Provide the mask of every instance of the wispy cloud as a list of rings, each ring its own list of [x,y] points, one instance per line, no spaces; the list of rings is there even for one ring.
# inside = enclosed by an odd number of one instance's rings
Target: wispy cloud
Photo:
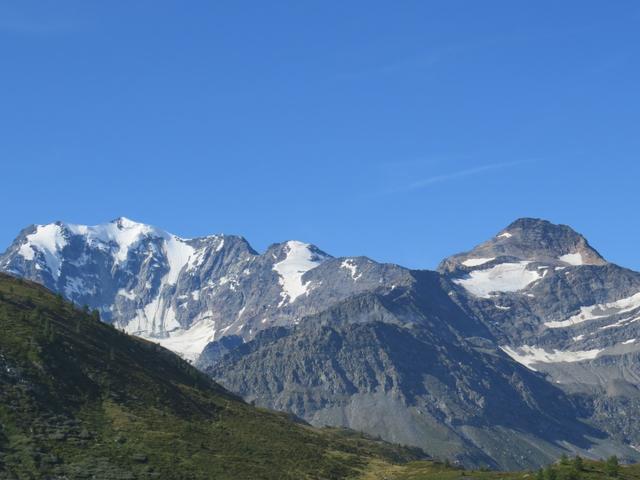
[[[490,171],[505,169],[517,166],[522,164],[531,162],[531,160],[521,160],[509,162],[497,163],[483,165],[448,173],[428,177],[420,179],[399,187],[385,191],[386,194],[412,191],[426,188],[435,184],[446,182],[465,177],[474,176]]]
[[[477,42],[473,43],[466,43],[446,45],[439,45],[433,46],[426,50],[403,56],[384,60],[378,60],[378,62],[368,66],[364,66],[358,69],[336,73],[335,78],[339,80],[346,80],[363,78],[371,78],[372,76],[383,75],[402,74],[407,72],[407,70],[424,69],[429,69],[436,66],[442,62],[455,57],[465,52],[479,48],[480,44]]]
[[[401,72],[408,68],[422,67],[424,68],[433,67],[443,59],[448,52],[446,48],[434,49],[432,51],[424,53],[418,55],[414,55],[367,67],[356,70],[338,73],[335,78],[342,79],[354,79],[362,77],[369,77],[373,75],[383,74],[391,74]]]

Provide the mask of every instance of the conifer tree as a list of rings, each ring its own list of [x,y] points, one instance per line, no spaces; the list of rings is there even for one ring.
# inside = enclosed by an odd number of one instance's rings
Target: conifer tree
[[[576,456],[574,459],[573,465],[577,471],[582,471],[584,468],[584,463],[582,458],[578,455],[576,455]]]
[[[545,475],[544,473],[545,480],[557,480],[557,474],[555,470],[552,465],[548,465],[545,470]]]
[[[617,477],[619,473],[619,462],[617,456],[613,456],[609,457],[606,461],[605,466],[605,472],[611,477]]]

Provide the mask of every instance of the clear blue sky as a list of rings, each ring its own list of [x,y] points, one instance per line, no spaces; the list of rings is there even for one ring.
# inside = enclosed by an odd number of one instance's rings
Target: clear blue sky
[[[443,256],[470,248],[520,216],[534,216],[572,225],[610,260],[640,270],[640,3],[636,1],[472,1],[180,1],[0,0],[0,122],[1,200],[0,249],[4,249],[23,226],[57,220],[95,224],[123,215],[187,237],[219,232],[242,234],[259,250],[276,241],[296,239],[312,242],[334,255],[364,255],[413,267],[433,268]]]

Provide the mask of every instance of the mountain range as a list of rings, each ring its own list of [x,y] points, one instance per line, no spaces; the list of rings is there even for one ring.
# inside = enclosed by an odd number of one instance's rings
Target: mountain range
[[[431,455],[456,459],[465,464],[515,469],[542,465],[567,452],[598,458],[615,453],[630,461],[640,460],[640,361],[640,274],[606,261],[582,236],[568,227],[537,219],[519,219],[473,250],[444,259],[436,271],[413,270],[360,257],[335,258],[312,245],[296,241],[275,244],[259,255],[243,237],[221,235],[185,240],[157,228],[121,218],[100,226],[82,226],[59,222],[25,228],[0,258],[0,271],[34,281],[78,304],[97,310],[104,322],[173,350],[232,391],[259,405],[290,412],[317,426],[346,426],[402,444],[419,446]]]

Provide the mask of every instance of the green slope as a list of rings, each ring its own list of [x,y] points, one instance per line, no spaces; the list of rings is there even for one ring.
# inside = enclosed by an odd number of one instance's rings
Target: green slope
[[[619,466],[616,472],[607,467],[607,463],[603,461],[598,462],[583,460],[581,467],[576,467],[574,458],[562,463],[559,462],[540,471],[530,472],[509,472],[475,471],[451,468],[441,463],[424,461],[407,463],[402,465],[392,465],[373,462],[369,465],[369,471],[362,475],[362,480],[500,480],[622,480],[640,480],[640,465]]]
[[[34,284],[0,274],[0,478],[52,478],[268,479],[334,479],[355,477],[371,469],[371,464],[385,465],[419,458],[418,452],[375,441],[354,433],[330,429],[316,429],[294,421],[287,416],[252,407],[226,391],[173,354],[151,343],[125,335]]]

